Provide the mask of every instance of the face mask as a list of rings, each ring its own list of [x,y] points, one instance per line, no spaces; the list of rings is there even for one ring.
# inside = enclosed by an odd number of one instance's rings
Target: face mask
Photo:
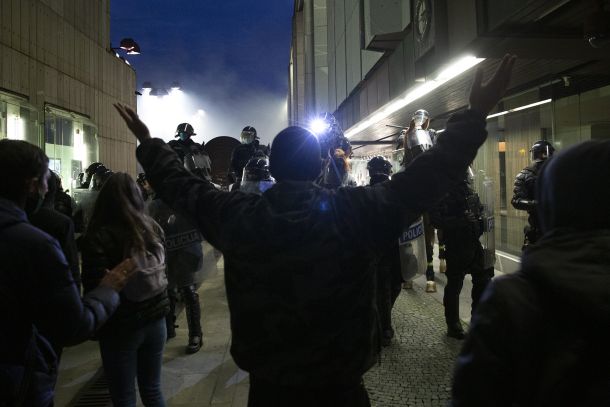
[[[187,141],[185,140],[189,139],[189,135],[188,134],[184,132],[180,132],[179,135],[179,139],[183,141]]]
[[[44,200],[44,196],[38,192],[30,194],[26,200],[25,211],[28,216],[32,216],[38,212],[42,206]]]

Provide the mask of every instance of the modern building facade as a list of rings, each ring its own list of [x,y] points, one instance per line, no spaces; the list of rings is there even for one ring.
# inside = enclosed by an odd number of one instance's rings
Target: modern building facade
[[[414,111],[421,108],[428,110],[433,118],[432,127],[442,131],[450,114],[467,106],[467,97],[475,65],[482,66],[490,74],[505,53],[516,53],[519,57],[507,96],[488,120],[489,137],[472,166],[480,178],[488,176],[495,184],[496,243],[501,252],[499,267],[508,266],[520,253],[527,216],[524,212],[515,210],[510,203],[515,175],[529,163],[529,148],[536,140],[547,139],[559,149],[590,139],[610,139],[610,46],[607,39],[610,31],[610,5],[608,1],[544,0],[296,0],[294,4],[293,33],[289,70],[289,122],[303,126],[321,111],[333,112],[354,145],[362,145],[355,153],[354,162],[377,153],[396,157],[395,135],[383,141],[378,140],[396,133],[397,129],[387,125],[407,126]]]
[[[37,145],[44,149],[50,160],[50,167],[61,175],[64,187],[72,190],[76,176],[92,162],[101,161],[110,169],[134,174],[136,170],[135,141],[114,110],[113,103],[120,102],[135,108],[135,72],[124,60],[119,58],[110,48],[110,0],[3,0],[0,5],[0,138],[22,139]]]

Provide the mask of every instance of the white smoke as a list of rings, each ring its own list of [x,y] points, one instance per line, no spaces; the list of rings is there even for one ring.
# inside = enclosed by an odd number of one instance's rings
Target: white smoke
[[[197,135],[192,139],[197,142],[207,142],[217,136],[227,136],[239,139],[241,131],[246,125],[256,127],[261,144],[270,144],[276,134],[287,126],[287,99],[269,91],[254,87],[247,89],[237,81],[235,75],[228,70],[222,70],[222,63],[211,72],[207,73],[204,77],[192,78],[179,90],[169,90],[167,96],[150,96],[150,90],[140,90],[143,95],[138,97],[138,113],[150,129],[151,135],[168,141],[173,139],[177,125],[184,122],[192,124]]]

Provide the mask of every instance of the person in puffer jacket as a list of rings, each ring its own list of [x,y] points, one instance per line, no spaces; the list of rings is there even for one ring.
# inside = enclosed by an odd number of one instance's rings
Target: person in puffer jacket
[[[67,261],[57,240],[29,223],[27,215],[40,205],[47,190],[47,181],[49,176],[48,159],[41,149],[24,141],[4,139],[0,141],[0,180],[0,278],[0,397],[0,406],[20,406],[45,407],[53,405],[54,389],[57,376],[57,356],[52,346],[59,348],[76,344],[87,340],[93,332],[102,326],[119,305],[119,294],[134,268],[130,260],[121,262],[100,280],[85,297],[81,298]]]
[[[451,406],[610,406],[610,329],[610,186],[610,141],[591,141],[573,147],[559,154],[542,168],[537,185],[538,214],[543,235],[536,245],[529,246],[522,257],[522,269],[515,274],[497,278],[488,287],[472,319],[470,330],[456,364]]]

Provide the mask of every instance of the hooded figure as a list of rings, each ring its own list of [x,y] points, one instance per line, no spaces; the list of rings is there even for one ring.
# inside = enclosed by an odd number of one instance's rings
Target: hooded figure
[[[542,168],[537,185],[538,214],[543,237],[524,252],[521,272],[495,279],[487,290],[472,320],[470,331],[457,363],[453,389],[453,406],[556,406],[561,405],[610,406],[610,371],[606,363],[610,358],[610,254],[610,142],[591,141],[573,147],[560,154]]]

